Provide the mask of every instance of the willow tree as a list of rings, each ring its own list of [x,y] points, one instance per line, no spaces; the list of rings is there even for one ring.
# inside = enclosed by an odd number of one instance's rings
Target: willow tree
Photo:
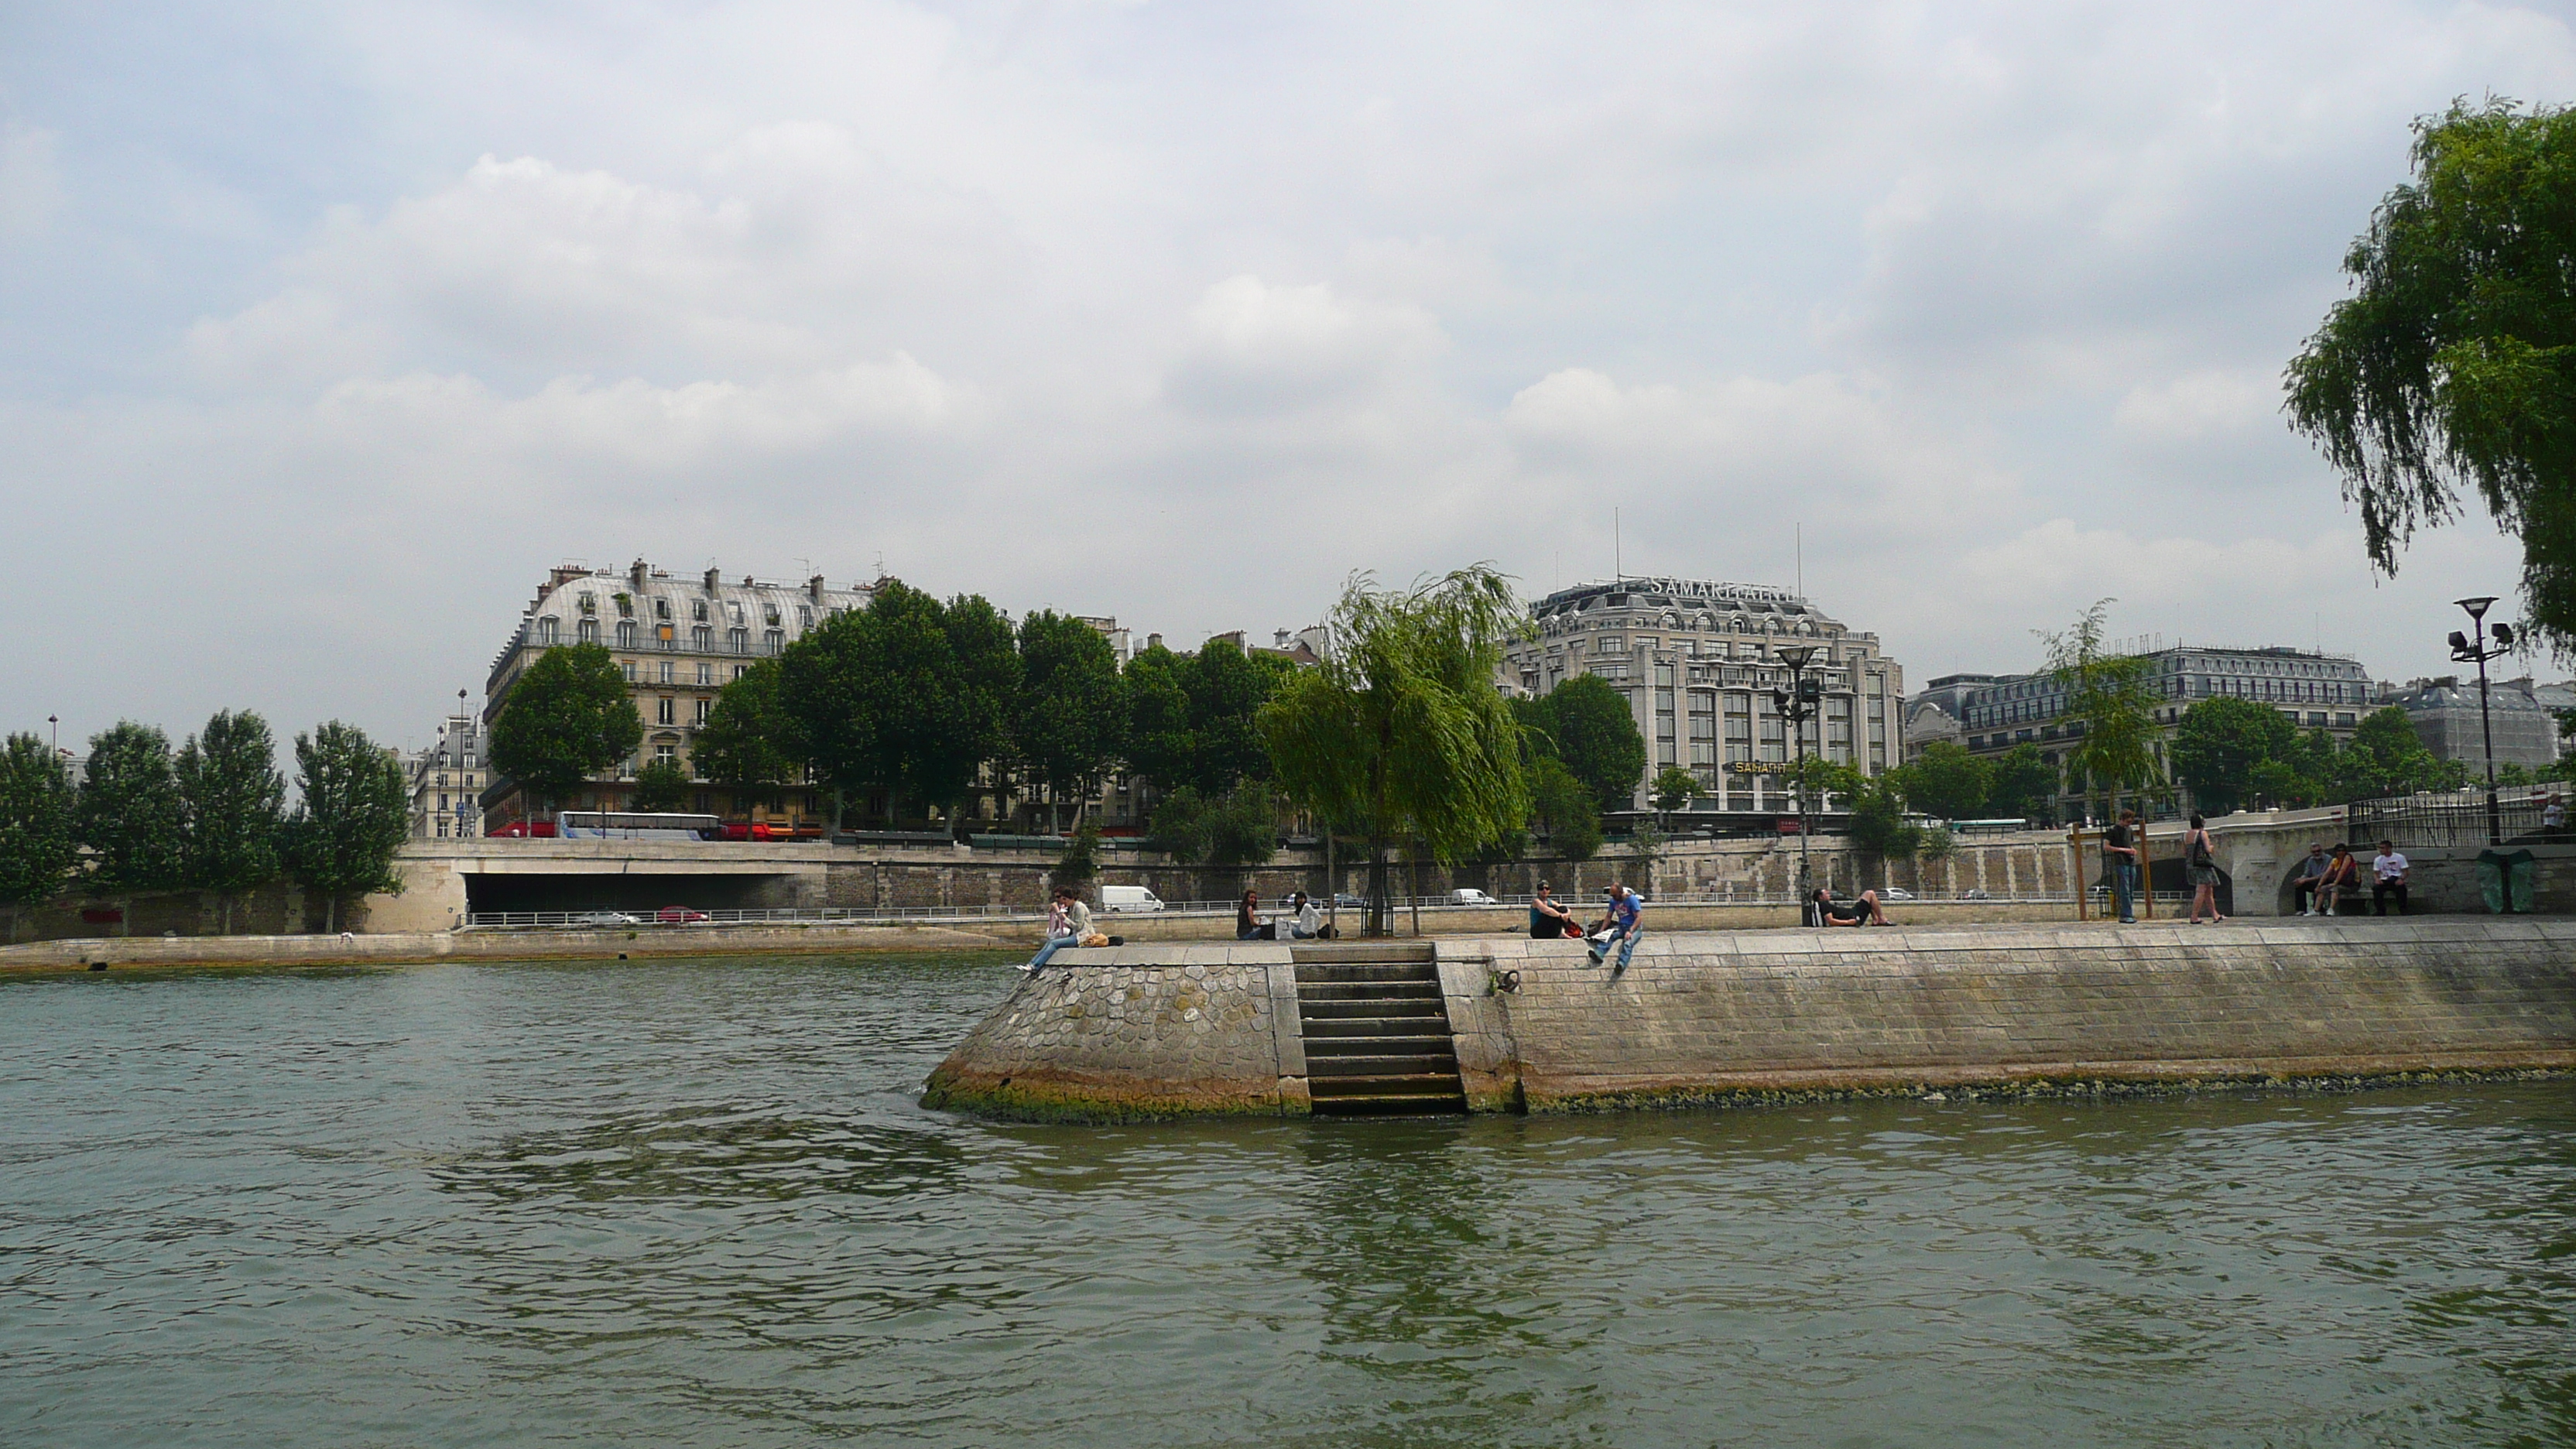
[[[1289,681],[1257,712],[1257,728],[1289,798],[1365,841],[1370,859],[1370,936],[1386,935],[1390,847],[1410,841],[1444,864],[1456,864],[1523,827],[1529,808],[1521,766],[1519,728],[1494,683],[1503,645],[1523,628],[1526,617],[1506,577],[1483,563],[1401,590],[1380,589],[1367,573],[1352,575],[1330,619],[1331,657]]]
[[[2475,491],[2499,527],[2522,539],[2529,624],[2559,648],[2576,647],[2576,215],[2567,178],[2576,174],[2576,111],[2491,100],[2418,121],[2411,160],[2416,179],[2389,192],[2342,264],[2356,283],[2354,295],[2336,303],[2286,371],[2287,409],[2294,427],[2314,441],[2341,476],[2344,496],[2358,505],[2369,555],[2386,572],[2417,528],[2443,525],[2459,515],[2462,489]]]
[[[2153,663],[2141,657],[2108,653],[2104,645],[2107,598],[2096,602],[2065,633],[2043,633],[2052,681],[2066,694],[2066,717],[2080,731],[2078,740],[2064,752],[2064,762],[2088,799],[2098,786],[2114,811],[2123,792],[2143,793],[2162,783],[2162,771],[2154,749],[2156,693],[2152,683]]]

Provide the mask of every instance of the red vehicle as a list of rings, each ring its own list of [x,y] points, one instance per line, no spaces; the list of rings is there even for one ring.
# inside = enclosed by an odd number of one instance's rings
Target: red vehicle
[[[550,819],[540,819],[533,821],[517,821],[496,828],[490,832],[490,836],[496,838],[555,838],[557,834],[556,823]]]
[[[658,924],[671,925],[683,925],[709,921],[711,916],[706,912],[682,906],[665,906],[656,912],[655,919]]]

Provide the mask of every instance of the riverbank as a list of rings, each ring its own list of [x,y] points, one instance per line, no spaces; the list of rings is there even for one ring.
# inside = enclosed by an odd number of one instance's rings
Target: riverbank
[[[1005,1116],[1102,1120],[1218,1114],[1291,1115],[1350,1110],[1577,1111],[1892,1091],[2085,1089],[2576,1069],[2576,920],[2436,918],[2243,924],[1650,934],[1624,973],[1589,962],[1579,944],[1495,938],[1301,948],[1282,946],[1132,946],[1059,955],[1063,968],[1020,983],[930,1076],[926,1102]]]

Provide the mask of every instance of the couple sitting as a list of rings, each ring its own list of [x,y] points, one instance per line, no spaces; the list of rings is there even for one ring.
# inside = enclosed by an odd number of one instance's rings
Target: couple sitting
[[[1286,903],[1287,913],[1268,922],[1260,921],[1255,914],[1259,900],[1257,892],[1247,889],[1238,905],[1237,924],[1237,940],[1315,939],[1329,935],[1329,928],[1325,926],[1320,908],[1302,891],[1292,892]],[[1284,936],[1280,934],[1283,926],[1288,933]]]
[[[1642,897],[1618,883],[1605,887],[1606,908],[1604,916],[1587,929],[1552,896],[1549,882],[1539,882],[1530,907],[1530,934],[1533,939],[1590,939],[1589,958],[1597,965],[1614,942],[1621,946],[1616,971],[1625,971],[1642,934]]]
[[[1104,935],[1094,930],[1090,910],[1071,886],[1058,886],[1053,889],[1047,938],[1033,958],[1019,969],[1032,974],[1048,963],[1057,952],[1069,946],[1104,946],[1121,944],[1121,938]]]

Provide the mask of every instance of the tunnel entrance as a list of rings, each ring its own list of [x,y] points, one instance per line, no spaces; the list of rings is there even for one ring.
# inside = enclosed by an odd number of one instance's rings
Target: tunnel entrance
[[[640,915],[672,905],[700,910],[776,908],[795,904],[790,879],[782,876],[728,874],[714,875],[658,874],[468,874],[464,876],[468,913],[618,911]]]

